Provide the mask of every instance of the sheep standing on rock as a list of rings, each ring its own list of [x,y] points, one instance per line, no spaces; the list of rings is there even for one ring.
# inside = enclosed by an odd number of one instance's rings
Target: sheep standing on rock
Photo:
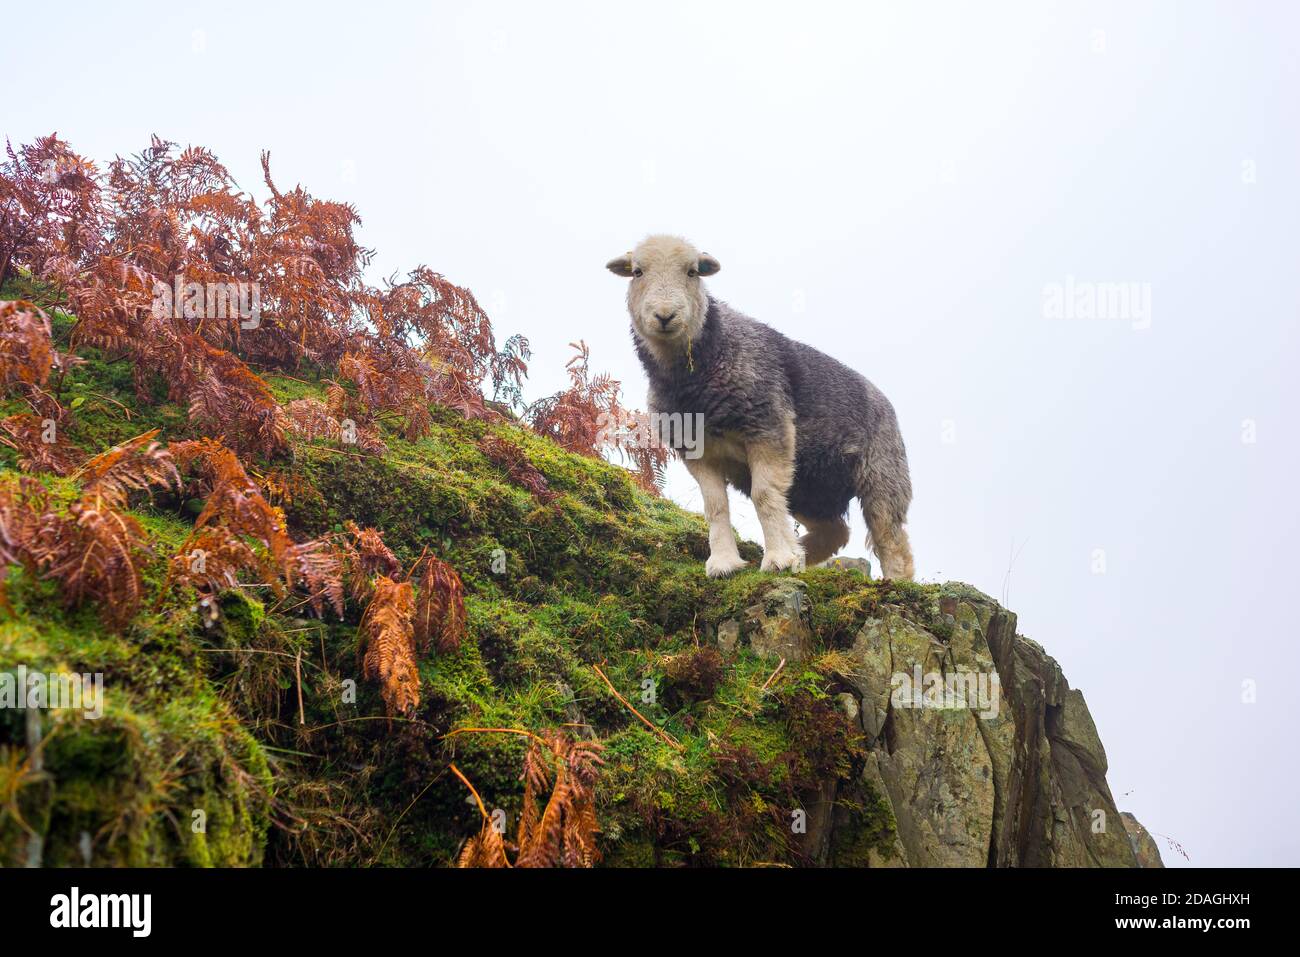
[[[827,560],[849,541],[849,528],[845,518],[851,500],[858,497],[884,577],[911,580],[914,566],[904,525],[912,494],[907,459],[895,412],[886,397],[862,376],[832,358],[738,312],[708,294],[700,278],[719,272],[719,262],[678,237],[650,236],[629,253],[608,262],[607,269],[631,280],[627,297],[636,350],[650,380],[649,409],[661,419],[701,414],[705,433],[697,456],[684,455],[685,465],[699,484],[710,531],[709,577],[725,576],[744,566],[730,522],[727,487],[730,483],[752,499],[764,533],[763,570],[795,570]],[[791,512],[808,533],[796,540],[790,519]],[[668,439],[681,452],[680,435]]]

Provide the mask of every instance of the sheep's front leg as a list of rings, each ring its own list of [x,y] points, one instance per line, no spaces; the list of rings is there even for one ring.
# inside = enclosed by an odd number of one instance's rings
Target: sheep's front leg
[[[764,536],[764,556],[761,567],[763,571],[803,570],[805,561],[804,550],[795,537],[787,503],[787,494],[793,480],[794,466],[793,427],[787,443],[760,442],[748,444],[746,449],[751,477],[751,495]]]
[[[706,460],[686,458],[685,463],[690,474],[696,479],[701,491],[705,515],[709,525],[710,555],[706,562],[706,574],[710,577],[721,577],[731,574],[747,564],[739,554],[733,529],[730,522],[729,505],[726,481],[721,470]]]

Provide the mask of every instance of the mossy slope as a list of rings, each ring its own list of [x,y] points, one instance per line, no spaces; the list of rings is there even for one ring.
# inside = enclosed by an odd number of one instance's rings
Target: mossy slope
[[[157,550],[146,571],[152,609],[122,635],[105,632],[90,609],[66,610],[50,585],[10,576],[15,615],[0,621],[0,668],[104,674],[106,713],[96,721],[67,712],[45,713],[37,727],[23,711],[0,711],[0,859],[3,863],[251,865],[447,865],[480,822],[463,786],[447,769],[452,761],[512,825],[520,805],[523,738],[493,733],[448,734],[466,728],[564,729],[603,741],[605,762],[597,787],[604,863],[618,865],[898,864],[910,855],[880,762],[890,757],[885,731],[864,720],[870,694],[856,681],[851,649],[869,624],[901,615],[941,646],[953,636],[953,617],[939,610],[945,587],[872,582],[857,571],[823,568],[799,574],[809,653],[780,667],[745,638],[719,652],[719,637],[754,612],[779,579],[752,568],[721,582],[704,577],[708,531],[701,517],[643,493],[618,466],[569,454],[518,426],[468,421],[438,409],[429,436],[412,443],[386,428],[387,455],[369,457],[331,443],[295,444],[291,460],[250,464],[252,472],[293,478],[284,506],[295,535],[305,539],[355,523],[376,528],[407,567],[427,548],[455,566],[465,582],[469,633],[458,651],[421,662],[422,704],[410,719],[386,720],[377,691],[359,674],[356,627],[362,609],[349,605],[344,620],[307,618],[301,603],[253,586],[222,595],[215,610],[158,598],[166,560],[184,539],[200,503],[162,497],[135,509]],[[164,402],[161,382],[150,402],[137,402],[129,368],[92,353],[59,382],[60,401],[74,409],[64,439],[90,453],[155,427],[172,440],[190,435],[184,410]],[[510,482],[477,448],[489,432],[518,444],[557,495],[545,504]],[[267,379],[280,400],[323,395],[324,385],[311,370]],[[70,481],[49,478],[55,496],[72,496]],[[656,730],[650,728],[610,691],[600,673]],[[13,452],[0,447],[0,469],[16,469]],[[993,604],[980,596],[984,628]],[[22,410],[9,400],[0,415]]]

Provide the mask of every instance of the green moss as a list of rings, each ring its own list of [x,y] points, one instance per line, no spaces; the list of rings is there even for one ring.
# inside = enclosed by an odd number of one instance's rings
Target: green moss
[[[864,867],[893,861],[897,853],[897,825],[890,802],[867,781],[860,781],[847,795],[840,798],[836,804],[837,825],[832,832],[828,858],[828,864],[838,867]]]
[[[91,864],[142,866],[186,864],[250,865],[261,861],[269,823],[270,771],[260,745],[209,686],[165,655],[143,653],[131,640],[98,632],[92,620],[77,620],[75,629],[50,621],[28,619],[0,624],[0,670],[15,674],[20,664],[32,672],[93,674],[102,682],[102,706],[46,711],[41,714],[43,774],[51,784],[24,794],[23,818],[44,836],[43,863],[53,866]],[[0,722],[0,740],[24,741],[15,712],[6,711]],[[14,864],[26,841],[15,839],[0,844],[0,859]],[[190,828],[194,809],[208,813],[207,834],[195,835]]]

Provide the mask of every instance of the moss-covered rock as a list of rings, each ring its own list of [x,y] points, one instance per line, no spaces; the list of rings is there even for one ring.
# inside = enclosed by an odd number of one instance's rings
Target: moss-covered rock
[[[120,635],[104,630],[90,609],[66,609],[52,584],[11,572],[12,615],[0,615],[0,669],[103,675],[104,715],[0,709],[0,861],[7,864],[447,865],[480,820],[450,762],[514,825],[521,807],[524,737],[465,728],[562,729],[602,741],[604,762],[596,787],[602,860],[612,866],[1134,863],[1136,859],[1105,784],[1105,758],[1082,702],[1039,648],[1014,634],[1014,618],[966,586],[874,582],[856,567],[815,568],[794,576],[770,576],[752,567],[722,581],[703,575],[709,539],[703,518],[643,493],[616,465],[569,454],[509,421],[485,425],[436,408],[430,434],[415,442],[385,431],[386,455],[371,456],[329,442],[295,443],[290,459],[249,464],[252,473],[295,476],[283,505],[296,538],[340,531],[348,521],[378,529],[406,568],[427,548],[456,567],[466,587],[467,636],[458,649],[421,660],[421,705],[414,716],[390,719],[356,661],[360,606],[349,600],[343,620],[308,618],[300,600],[250,582],[200,606],[193,594],[163,593],[167,560],[187,537],[201,501],[164,496],[134,508],[155,549],[145,568],[146,612]],[[185,412],[155,396],[138,401],[130,371],[91,351],[61,382],[69,445],[88,453],[157,427],[168,440],[191,436]],[[895,681],[919,667],[922,672],[966,670],[1001,678],[1002,707],[900,707]],[[478,445],[489,433],[518,446],[555,494],[540,502],[482,454]],[[324,382],[309,370],[267,380],[279,400],[323,396]],[[76,494],[69,479],[44,479],[61,503]],[[17,457],[0,445],[0,471],[14,472]],[[1098,809],[1112,830],[1093,831]]]

